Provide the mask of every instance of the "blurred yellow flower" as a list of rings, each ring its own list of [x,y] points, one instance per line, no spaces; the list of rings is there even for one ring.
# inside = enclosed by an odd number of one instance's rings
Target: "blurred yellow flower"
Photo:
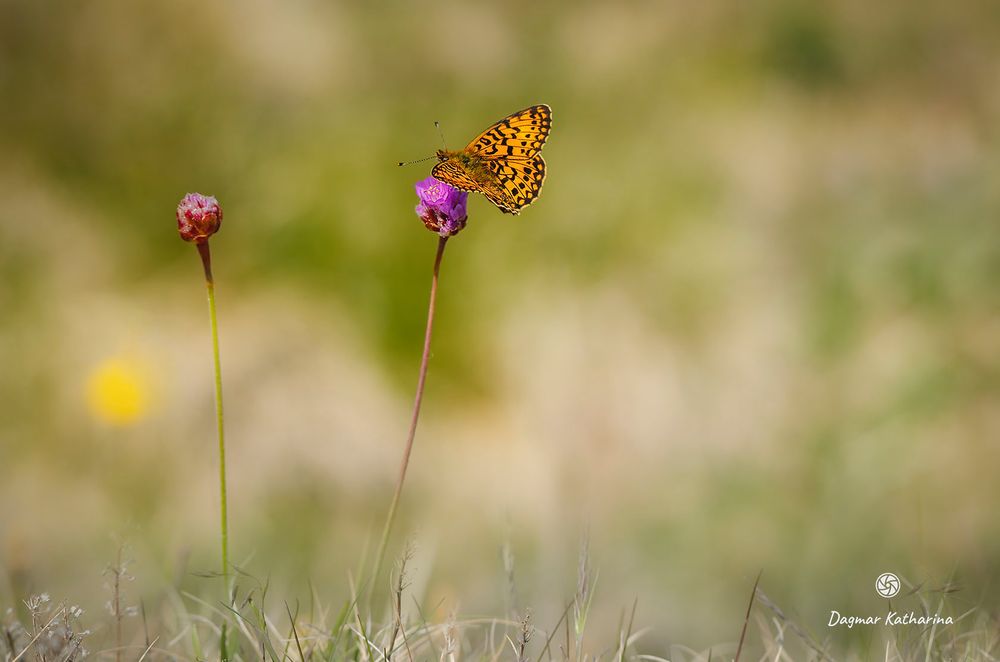
[[[104,360],[93,369],[88,378],[86,388],[87,403],[92,416],[105,423],[118,426],[128,426],[143,418],[148,412],[150,408],[151,393],[148,366],[138,359],[116,356]]]

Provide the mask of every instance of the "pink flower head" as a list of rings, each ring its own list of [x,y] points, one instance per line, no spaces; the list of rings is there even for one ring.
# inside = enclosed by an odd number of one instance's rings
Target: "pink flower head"
[[[178,226],[178,232],[183,240],[200,244],[205,242],[208,238],[219,230],[223,216],[221,208],[215,197],[207,196],[197,193],[187,193],[178,205],[176,215]]]
[[[415,211],[428,229],[438,233],[442,237],[449,237],[456,234],[465,227],[467,219],[467,205],[468,193],[457,189],[432,177],[429,177],[416,183],[415,188],[420,201]]]

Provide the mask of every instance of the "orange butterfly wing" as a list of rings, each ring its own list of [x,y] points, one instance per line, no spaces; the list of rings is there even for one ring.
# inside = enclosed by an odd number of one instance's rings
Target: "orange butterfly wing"
[[[486,165],[496,176],[499,183],[505,190],[509,198],[513,201],[513,205],[509,212],[516,215],[522,208],[532,203],[538,196],[545,178],[546,170],[545,162],[540,154],[536,154],[531,160],[521,159],[491,160],[486,161]]]
[[[479,183],[455,160],[448,160],[440,162],[433,167],[431,174],[433,177],[458,189],[470,192],[479,192],[481,188]]]
[[[549,106],[542,104],[523,109],[495,123],[470,142],[464,151],[488,159],[529,159],[538,154],[547,139],[551,129],[552,120]]]

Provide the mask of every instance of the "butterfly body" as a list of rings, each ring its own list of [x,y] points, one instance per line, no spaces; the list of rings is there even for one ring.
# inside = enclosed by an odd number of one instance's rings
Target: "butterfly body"
[[[439,162],[452,162],[457,165],[474,181],[481,186],[486,185],[495,177],[485,162],[484,158],[478,155],[468,153],[463,150],[458,151],[438,150],[436,155]]]
[[[514,113],[489,127],[463,149],[458,151],[440,150],[435,154],[439,162],[432,171],[432,176],[458,189],[482,194],[505,213],[518,214],[520,210],[535,200],[545,179],[546,167],[540,151],[548,136],[551,126],[551,109],[546,105],[536,105]]]

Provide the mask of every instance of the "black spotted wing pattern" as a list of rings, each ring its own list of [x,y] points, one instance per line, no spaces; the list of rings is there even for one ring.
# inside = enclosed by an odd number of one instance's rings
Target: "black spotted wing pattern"
[[[538,197],[546,175],[546,167],[542,155],[538,154],[529,160],[523,159],[489,160],[485,164],[496,176],[499,182],[513,203],[508,209],[501,209],[515,215],[524,207],[530,204]]]
[[[530,107],[517,112],[499,121],[484,131],[472,141],[465,150],[470,153],[488,159],[519,158],[529,159],[538,154],[548,137],[551,127],[551,109],[545,104]]]
[[[455,160],[447,160],[440,162],[433,167],[431,174],[433,177],[454,187],[461,190],[471,192],[479,192],[481,187],[479,183]]]

